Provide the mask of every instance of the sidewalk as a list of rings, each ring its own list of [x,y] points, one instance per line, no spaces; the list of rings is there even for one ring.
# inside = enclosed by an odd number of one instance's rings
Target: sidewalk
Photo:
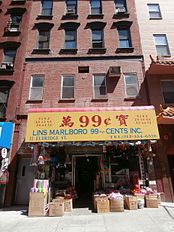
[[[105,213],[101,214],[93,213],[86,208],[74,209],[72,213],[67,213],[62,217],[28,217],[26,214],[26,208],[20,208],[13,207],[9,209],[0,209],[0,231],[3,232],[69,232],[174,232],[174,203],[165,203],[163,202],[159,208],[146,208],[133,211],[127,210],[123,212]]]

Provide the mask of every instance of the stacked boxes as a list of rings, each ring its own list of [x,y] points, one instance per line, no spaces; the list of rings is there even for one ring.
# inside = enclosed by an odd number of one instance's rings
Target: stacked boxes
[[[45,210],[45,206],[47,202],[47,194],[45,194],[42,192],[30,192],[29,201],[29,205],[28,216],[44,216]]]
[[[125,196],[124,202],[125,206],[126,209],[133,210],[137,210],[138,209],[137,198],[134,196]]]
[[[146,207],[149,208],[158,208],[159,204],[159,201],[157,195],[153,194],[149,194],[151,195],[146,195],[145,197]]]
[[[124,203],[123,199],[111,199],[110,202],[110,211],[113,212],[123,212],[124,210]]]

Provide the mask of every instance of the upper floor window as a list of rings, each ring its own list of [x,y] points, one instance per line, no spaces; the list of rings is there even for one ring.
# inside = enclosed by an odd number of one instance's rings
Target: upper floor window
[[[100,14],[102,13],[102,9],[101,0],[90,0],[91,11],[91,15],[95,15]]]
[[[161,19],[162,18],[159,4],[147,4],[148,6],[150,19]]]
[[[165,104],[169,104],[174,103],[174,81],[170,80],[166,81],[161,81],[161,85],[162,91],[164,102]]]
[[[74,97],[74,76],[72,75],[66,75],[68,76],[63,76],[62,79],[62,88],[61,95],[61,99],[73,99]]]
[[[18,32],[20,27],[20,23],[22,19],[22,16],[21,15],[17,15],[11,14],[10,18],[8,22],[7,29],[9,32]]]
[[[42,0],[42,8],[41,15],[47,16],[52,15],[52,12],[53,0]]]
[[[3,63],[14,63],[16,55],[16,50],[14,49],[4,49],[4,54]]]
[[[157,34],[155,35],[154,33],[153,37],[154,35],[155,47],[156,45],[157,55],[160,56],[170,56],[170,53],[168,45],[167,38],[165,34]]]
[[[119,40],[118,45],[119,48],[128,48],[132,47],[130,34],[130,30],[128,29],[118,29]]]
[[[8,86],[4,86],[0,85],[0,118],[5,118],[6,114],[7,100],[8,100],[9,88]]]
[[[105,75],[94,75],[93,84],[94,87],[93,92],[94,99],[106,99],[107,97],[107,92],[106,77]]]
[[[116,15],[118,13],[125,13],[126,11],[126,4],[125,0],[115,0],[115,11]]]
[[[44,79],[43,75],[35,75],[31,77],[30,90],[29,96],[29,100],[42,100],[43,96],[43,81],[44,83],[43,79]]]
[[[92,48],[104,48],[104,40],[103,29],[92,29]]]
[[[38,33],[39,33],[38,35],[37,48],[40,49],[49,49],[50,34],[50,30],[39,30]]]
[[[126,73],[128,74],[124,74],[125,86],[125,94],[126,98],[135,98],[138,94],[139,90],[138,83],[137,75],[134,73]]]
[[[77,45],[76,43],[77,31],[75,30],[65,30],[65,44],[64,48],[67,49],[76,49]]]
[[[77,14],[77,0],[66,0],[66,13],[69,14]]]

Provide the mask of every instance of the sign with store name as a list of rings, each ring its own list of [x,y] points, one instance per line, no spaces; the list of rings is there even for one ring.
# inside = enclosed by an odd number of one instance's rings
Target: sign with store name
[[[153,108],[148,109],[135,108],[134,110],[132,106],[130,110],[113,110],[105,109],[97,111],[93,110],[73,111],[66,112],[58,111],[53,111],[49,112],[49,110],[42,112],[29,112],[28,117],[26,135],[25,142],[50,142],[83,141],[88,141],[121,140],[134,140],[159,139],[159,134],[157,125],[155,112]]]

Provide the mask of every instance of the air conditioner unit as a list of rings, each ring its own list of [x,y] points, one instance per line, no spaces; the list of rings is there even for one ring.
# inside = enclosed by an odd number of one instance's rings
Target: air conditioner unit
[[[124,7],[117,7],[116,9],[116,13],[125,13],[126,12],[126,8]]]
[[[75,14],[76,13],[75,8],[67,8],[67,14]]]
[[[111,77],[120,76],[121,74],[121,67],[119,66],[110,66],[109,69],[108,74],[109,72],[109,77]]]

